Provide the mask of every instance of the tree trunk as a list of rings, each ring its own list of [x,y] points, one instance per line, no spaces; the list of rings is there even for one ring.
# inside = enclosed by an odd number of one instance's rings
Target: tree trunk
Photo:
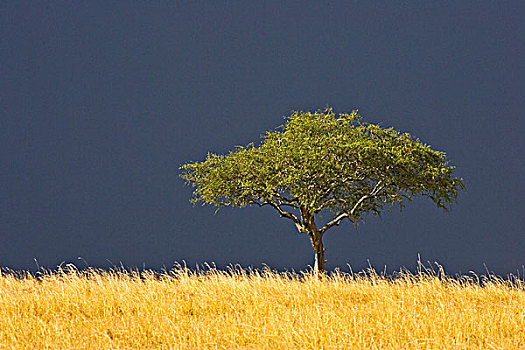
[[[322,239],[323,234],[317,229],[315,222],[314,215],[309,212],[306,208],[302,207],[301,210],[302,232],[307,233],[310,239],[314,252],[314,273],[319,277],[325,273],[325,265],[324,250]]]
[[[325,250],[323,244],[322,239],[322,235],[318,232],[313,232],[309,234],[314,253],[315,260],[314,261],[314,271],[316,275],[320,275],[325,273],[325,263],[326,261],[324,255]]]

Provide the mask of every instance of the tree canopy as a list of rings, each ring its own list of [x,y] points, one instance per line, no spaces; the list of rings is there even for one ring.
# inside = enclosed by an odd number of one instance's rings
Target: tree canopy
[[[362,220],[365,213],[380,214],[385,205],[398,203],[401,207],[415,196],[429,197],[439,208],[448,209],[456,199],[459,189],[463,188],[462,180],[453,176],[454,167],[448,164],[445,153],[434,150],[411,135],[377,125],[365,123],[356,111],[336,115],[331,108],[315,112],[293,112],[287,119],[285,124],[263,135],[261,143],[257,146],[253,144],[238,147],[226,155],[208,154],[206,161],[189,163],[182,166],[182,177],[195,187],[193,201],[212,205],[241,207],[249,205],[271,206],[282,216],[293,221],[299,231],[309,235],[315,250],[314,242],[319,242],[322,252],[322,235],[329,229],[347,219],[354,223]],[[315,222],[316,214],[323,211],[332,212],[330,219],[319,228]],[[324,255],[316,256],[315,270],[324,271]]]

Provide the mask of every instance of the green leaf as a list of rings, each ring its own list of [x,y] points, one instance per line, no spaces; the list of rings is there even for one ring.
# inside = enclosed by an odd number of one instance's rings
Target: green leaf
[[[262,205],[263,200],[274,203],[281,203],[283,195],[312,214],[328,209],[335,214],[354,210],[350,218],[355,221],[362,219],[362,214],[369,212],[379,215],[385,203],[403,206],[405,201],[417,196],[429,197],[439,208],[448,209],[457,196],[459,190],[464,188],[463,181],[453,176],[453,166],[449,165],[443,152],[437,151],[407,133],[401,133],[393,129],[365,123],[356,111],[336,115],[331,108],[315,112],[293,112],[281,126],[264,134],[259,145],[249,144],[244,147],[240,146],[226,155],[209,154],[204,161],[188,163],[181,167],[181,177],[194,187],[193,201],[220,206],[233,206]],[[382,189],[368,199],[359,202],[362,197],[374,192],[378,185]]]

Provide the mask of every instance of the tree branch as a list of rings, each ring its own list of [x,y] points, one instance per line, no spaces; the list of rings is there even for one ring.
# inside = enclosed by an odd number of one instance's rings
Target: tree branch
[[[341,221],[345,218],[350,216],[351,215],[347,212],[344,212],[339,215],[331,221],[323,226],[319,231],[322,235],[323,234],[329,229],[334,226],[335,226],[339,225]]]
[[[274,194],[275,198],[276,197],[280,200],[284,201],[288,203],[298,203],[298,200],[295,198],[289,198],[280,194],[280,193],[276,191]]]
[[[386,186],[382,183],[381,179],[375,186],[371,193],[370,194],[371,196],[375,196]]]
[[[340,200],[340,198],[338,197],[333,197],[328,200],[315,209],[316,213],[326,208]],[[355,178],[347,177],[340,181],[344,184],[350,180],[354,180],[353,181],[357,180],[361,181],[365,179],[365,176]],[[330,185],[328,189],[322,197],[328,197],[329,195],[337,186],[334,186],[332,182]],[[345,186],[350,189],[354,187],[351,185],[347,185]]]
[[[274,195],[279,201],[279,206],[283,205],[299,209],[298,200],[295,198],[288,198],[284,196],[277,192],[275,192]]]
[[[358,208],[366,199],[375,198],[384,187],[385,187],[382,181],[378,181],[378,182],[369,194],[367,194],[361,197],[352,208],[351,210],[346,212],[342,212],[331,221],[324,225],[319,231],[322,234],[332,227],[334,226],[338,226],[344,218],[348,217],[353,216]]]
[[[323,203],[322,205],[315,209],[315,211],[316,213],[328,207],[332,204],[335,204],[337,202],[338,198],[332,197],[332,198]]]
[[[287,218],[293,221],[295,224],[299,232],[305,232],[305,231],[302,224],[301,226],[301,222],[297,217],[297,216],[291,213],[284,210],[276,203],[268,201],[265,201],[261,203],[257,202],[253,202],[256,204],[260,207],[267,205],[269,205],[275,209],[280,215],[282,217]]]

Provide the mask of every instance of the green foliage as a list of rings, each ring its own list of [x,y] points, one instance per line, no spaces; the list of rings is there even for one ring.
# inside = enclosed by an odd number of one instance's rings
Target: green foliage
[[[302,216],[312,217],[323,210],[332,210],[335,220],[323,228],[322,232],[346,218],[355,223],[369,212],[379,215],[385,204],[398,204],[403,207],[405,201],[417,196],[430,197],[438,207],[448,209],[456,199],[459,189],[463,188],[463,181],[453,176],[454,167],[448,164],[444,153],[432,149],[407,133],[402,134],[391,128],[383,128],[377,125],[365,123],[355,110],[349,114],[333,114],[331,107],[323,111],[311,112],[294,112],[287,119],[286,123],[273,131],[267,132],[259,146],[251,145],[240,147],[226,155],[209,154],[205,161],[183,164],[181,177],[195,187],[193,201],[222,206],[272,205],[283,216],[287,216],[284,207],[299,209]]]

